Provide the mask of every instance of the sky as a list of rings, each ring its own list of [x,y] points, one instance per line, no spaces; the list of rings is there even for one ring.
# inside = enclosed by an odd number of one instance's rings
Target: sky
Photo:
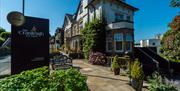
[[[157,34],[161,34],[165,33],[168,29],[168,25],[177,14],[180,13],[180,8],[173,8],[169,6],[170,2],[170,0],[126,0],[127,3],[135,7],[139,8],[139,11],[136,12],[134,18],[135,38],[136,42],[138,42],[142,39],[146,39],[153,38]],[[79,1],[80,0],[25,0],[25,15],[49,19],[50,21],[50,34],[53,35],[57,27],[62,27],[64,19],[64,15],[67,13],[74,14],[76,11]],[[8,31],[11,31],[10,25],[7,21],[7,14],[12,11],[17,11],[22,12],[22,0],[0,0],[0,26]]]

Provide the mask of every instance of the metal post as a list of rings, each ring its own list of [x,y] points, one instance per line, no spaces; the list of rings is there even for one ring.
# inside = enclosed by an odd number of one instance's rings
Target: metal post
[[[22,8],[23,16],[25,12],[25,0],[23,0],[23,4]]]

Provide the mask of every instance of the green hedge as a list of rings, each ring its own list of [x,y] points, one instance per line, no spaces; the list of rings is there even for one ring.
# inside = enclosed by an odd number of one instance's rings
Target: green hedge
[[[48,67],[41,67],[43,68],[38,68],[33,70],[25,71],[19,74],[8,77],[1,80],[0,81],[0,91],[88,91],[88,86],[87,88],[86,79],[88,79],[84,76],[78,71],[72,68],[65,71],[63,70],[56,71],[49,75]]]

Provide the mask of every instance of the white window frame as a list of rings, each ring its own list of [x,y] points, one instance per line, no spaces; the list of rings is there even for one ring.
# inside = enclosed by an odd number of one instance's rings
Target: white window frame
[[[123,33],[118,33],[114,34],[114,41],[115,43],[114,44],[115,52],[123,52],[124,48],[123,43]],[[118,50],[116,49],[117,47],[116,46],[116,42],[122,42],[122,50]],[[118,39],[118,38],[115,37],[117,36],[120,35],[122,37]]]

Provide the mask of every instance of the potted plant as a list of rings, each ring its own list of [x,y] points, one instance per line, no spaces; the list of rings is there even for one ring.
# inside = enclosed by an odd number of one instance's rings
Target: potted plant
[[[133,88],[137,91],[142,91],[142,89],[143,83],[144,75],[141,64],[140,63],[138,60],[136,60],[133,65],[131,72],[131,78],[132,76],[131,84]]]
[[[120,68],[118,62],[118,56],[116,55],[113,59],[112,65],[111,65],[113,72],[114,70],[114,75],[119,75],[120,73]]]

